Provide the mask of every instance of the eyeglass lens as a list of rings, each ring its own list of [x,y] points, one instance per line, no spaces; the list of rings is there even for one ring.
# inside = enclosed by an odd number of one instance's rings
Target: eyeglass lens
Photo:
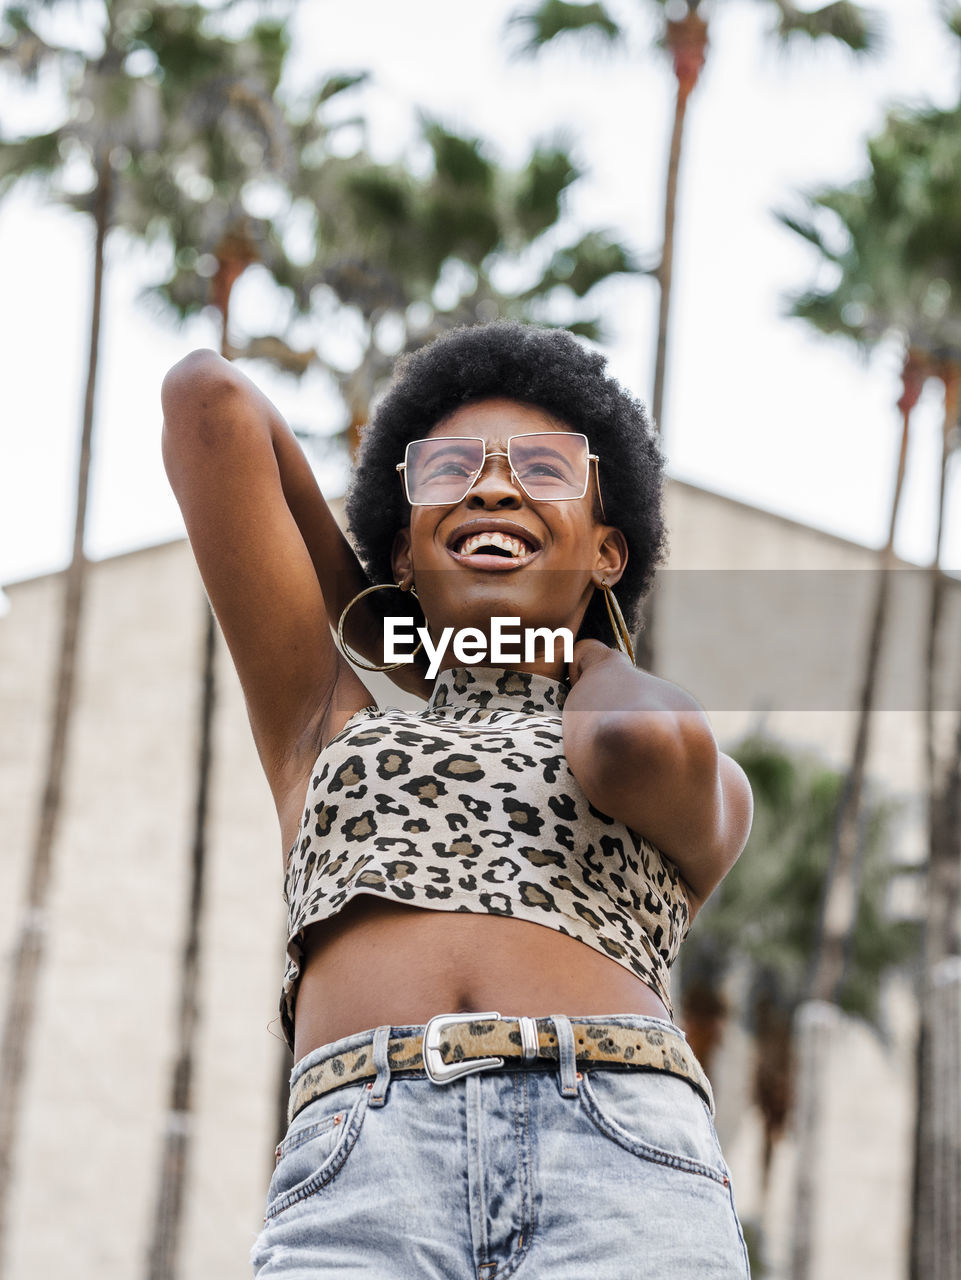
[[[574,499],[584,496],[588,482],[589,452],[587,439],[583,434],[568,432],[523,433],[508,441],[508,463],[525,492],[534,500],[551,501]],[[483,467],[485,459],[484,439],[467,437],[438,437],[410,442],[407,451],[406,480],[409,500],[415,504],[455,504],[466,496]]]

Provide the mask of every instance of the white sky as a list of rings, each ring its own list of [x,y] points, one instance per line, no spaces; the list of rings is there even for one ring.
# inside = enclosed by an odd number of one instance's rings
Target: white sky
[[[895,102],[953,104],[961,86],[961,51],[940,30],[934,0],[876,0],[888,20],[887,50],[876,64],[855,64],[840,51],[800,50],[788,59],[761,40],[769,17],[762,3],[716,0],[708,65],[689,111],[677,238],[672,343],[665,420],[669,472],[681,478],[876,547],[883,543],[898,439],[899,353],[881,349],[867,365],[842,343],[821,338],[782,316],[784,292],[812,283],[814,259],[770,214],[797,189],[850,180],[860,172],[864,137],[880,128],[885,108]],[[551,51],[538,65],[508,59],[501,28],[516,0],[454,6],[449,0],[303,0],[292,69],[303,84],[332,71],[370,67],[377,82],[363,97],[373,123],[372,142],[380,158],[393,158],[409,137],[418,105],[452,126],[489,136],[502,161],[520,163],[532,141],[565,127],[589,173],[570,205],[572,225],[609,227],[649,260],[657,249],[674,76],[650,46],[645,6],[634,0],[610,0],[637,33],[633,53],[586,59],[572,49]],[[89,222],[20,190],[0,203],[0,351],[4,370],[0,434],[0,584],[62,567],[69,555],[76,450],[85,371],[92,247]],[[216,344],[215,328],[204,318],[177,332],[151,314],[137,295],[162,269],[163,261],[114,241],[110,246],[88,548],[96,558],[176,536],[183,531],[159,459],[159,385],[166,368],[193,346]],[[656,298],[652,283],[639,278],[607,286],[601,295],[614,374],[644,399],[650,394]],[[918,409],[897,551],[908,559],[927,563],[933,548],[941,403],[932,383]],[[248,370],[294,422],[325,430],[337,425],[334,405],[317,377],[299,385],[254,365]],[[259,329],[268,302],[252,271],[238,286],[237,316]],[[955,461],[944,564],[961,570],[961,517]],[[8,131],[38,121],[50,102],[34,104],[28,117],[4,89],[0,106]]]

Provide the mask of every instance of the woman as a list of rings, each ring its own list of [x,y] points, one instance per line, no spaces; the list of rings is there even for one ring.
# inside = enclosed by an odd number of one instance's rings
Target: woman
[[[253,732],[280,818],[291,926],[281,1019],[295,1054],[288,1135],[279,1147],[264,1229],[251,1255],[257,1277],[507,1277],[726,1277],[747,1275],[746,1253],[713,1123],[710,1087],[672,1018],[667,971],[693,916],[742,851],[751,823],[751,795],[742,771],[718,749],[705,714],[687,693],[634,667],[627,633],[664,550],[660,457],[643,409],[604,373],[604,361],[563,332],[499,322],[451,332],[403,362],[366,435],[347,509],[364,570],[332,519],[290,430],[247,378],[210,352],[195,353],[173,369],[164,383],[164,455],[206,586],[244,687]],[[431,700],[422,711],[381,710],[332,640],[331,622],[367,661]],[[426,642],[412,664],[384,663],[385,613],[409,617]],[[497,618],[519,635],[515,656],[491,659]],[[577,637],[566,656],[534,628]],[[424,652],[433,653],[438,679],[427,681]],[[629,624],[620,621],[611,590],[615,583]]]

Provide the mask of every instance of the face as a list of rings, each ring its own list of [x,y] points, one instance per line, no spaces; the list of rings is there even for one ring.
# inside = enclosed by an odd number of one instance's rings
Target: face
[[[468,494],[454,506],[412,506],[409,527],[397,535],[393,559],[395,581],[412,580],[434,638],[445,627],[475,627],[488,634],[492,616],[519,617],[521,627],[567,627],[576,635],[593,592],[603,577],[612,587],[626,566],[627,550],[622,533],[596,519],[597,491],[595,464],[591,462],[588,489],[583,498],[552,502],[532,500],[512,477],[506,456],[486,457],[483,470]],[[534,432],[567,432],[569,428],[536,407],[499,398],[464,406],[425,434],[430,438],[464,436],[483,437],[488,452],[506,452],[509,436]],[[559,657],[550,670],[545,662],[519,663],[517,668],[560,676],[563,664]]]

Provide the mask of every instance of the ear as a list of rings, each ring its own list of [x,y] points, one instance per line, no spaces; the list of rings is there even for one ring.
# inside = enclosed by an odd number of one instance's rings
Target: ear
[[[609,586],[615,585],[620,579],[626,568],[629,555],[626,539],[621,530],[610,526],[602,526],[600,530],[603,536],[597,546],[593,568],[593,573],[596,584],[600,587],[602,580]]]
[[[392,549],[391,559],[394,581],[404,589],[408,589],[413,583],[414,574],[411,558],[411,544],[409,527],[404,527],[396,533]]]

